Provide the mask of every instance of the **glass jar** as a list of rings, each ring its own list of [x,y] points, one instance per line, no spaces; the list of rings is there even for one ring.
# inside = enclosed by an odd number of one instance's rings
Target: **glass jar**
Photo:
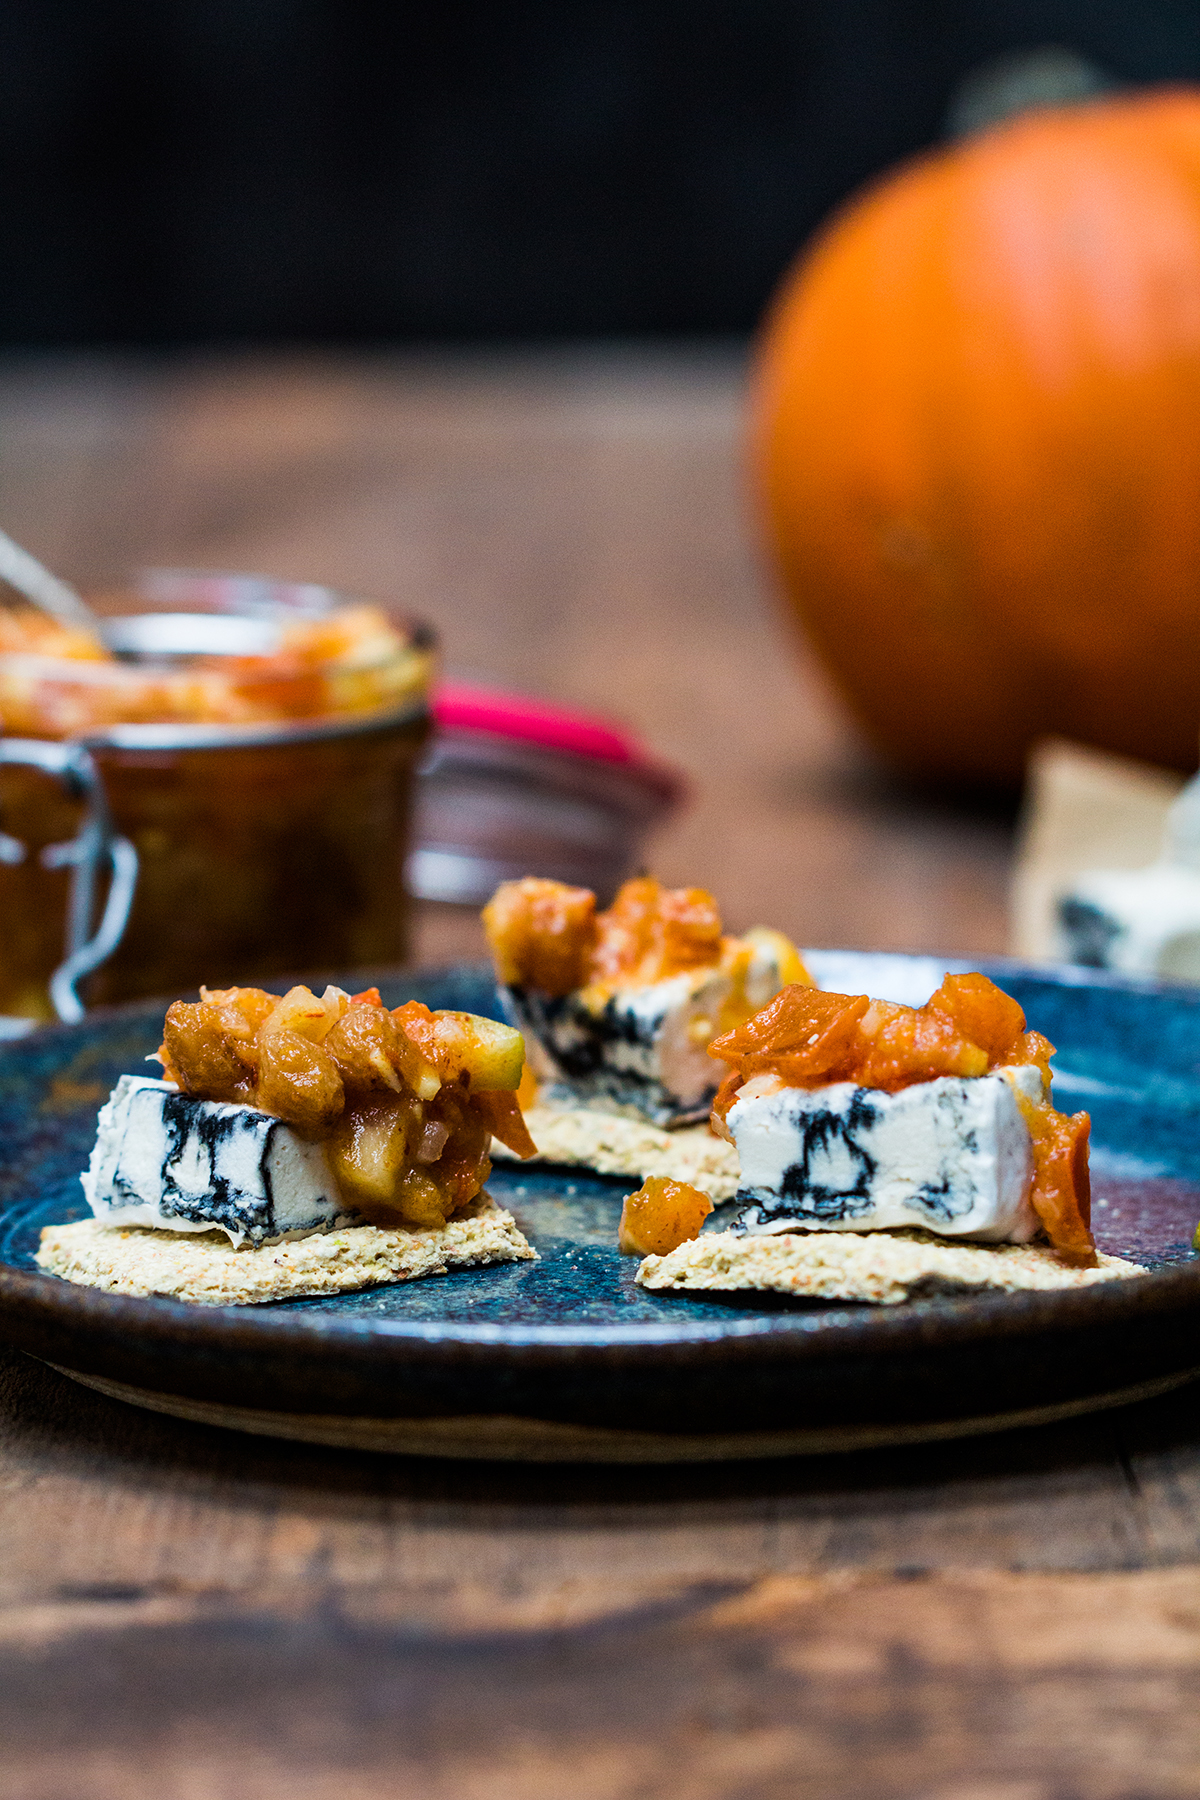
[[[398,623],[326,589],[238,576],[155,571],[129,590],[93,599],[111,655],[105,658],[11,652],[0,656],[0,715],[8,735],[68,741],[91,752],[117,835],[137,851],[137,879],[127,926],[115,951],[85,980],[84,997],[95,1004],[404,958],[409,915],[403,881],[415,770],[427,737],[434,637],[425,626]],[[26,850],[22,861],[0,862],[0,1012],[36,1019],[53,1017],[48,981],[63,959],[71,875],[56,847],[78,837],[82,803],[37,767],[0,766],[0,829]]]

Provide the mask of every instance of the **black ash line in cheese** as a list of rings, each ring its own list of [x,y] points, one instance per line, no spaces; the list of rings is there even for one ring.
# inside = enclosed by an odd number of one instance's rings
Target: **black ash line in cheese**
[[[1083,966],[1102,968],[1110,966],[1112,948],[1116,941],[1127,934],[1127,927],[1119,920],[1096,905],[1073,896],[1067,896],[1058,902],[1058,915],[1065,937],[1070,961]]]
[[[649,1062],[656,1053],[662,1015],[637,1012],[626,995],[612,994],[598,1012],[591,1011],[575,992],[553,997],[533,989],[513,985],[499,990],[512,1023],[545,1046],[563,1081],[548,1087],[547,1097],[560,1103],[610,1101],[664,1127],[705,1121],[720,1082],[716,1079],[695,1104],[684,1107],[659,1078],[635,1066],[614,1067],[607,1059],[613,1049],[624,1049]]]
[[[268,1163],[278,1125],[277,1120],[261,1132],[261,1114],[231,1109],[227,1112],[203,1111],[188,1095],[164,1095],[162,1117],[171,1147],[162,1164],[162,1210],[165,1215],[213,1222],[247,1232],[255,1242],[277,1235],[272,1184]],[[249,1223],[244,1207],[234,1198],[228,1179],[217,1171],[218,1150],[241,1136],[260,1136],[258,1170],[266,1200],[258,1222]],[[188,1147],[189,1137],[197,1140],[208,1160],[208,1193],[191,1198],[179,1188],[172,1170]]]
[[[931,1178],[911,1197],[909,1204],[926,1215],[930,1220],[945,1223],[969,1213],[974,1203],[972,1190],[960,1180],[956,1182],[952,1170],[943,1166],[936,1179]],[[947,1086],[942,1103],[950,1113],[963,1150],[968,1155],[976,1154],[979,1146],[977,1131],[964,1123],[967,1110],[966,1096]]]
[[[734,1199],[753,1211],[754,1223],[790,1217],[834,1222],[868,1213],[873,1207],[872,1185],[877,1169],[876,1160],[860,1141],[856,1133],[873,1127],[879,1114],[868,1098],[869,1090],[856,1088],[846,1112],[794,1110],[790,1118],[802,1137],[801,1156],[786,1168],[778,1191],[740,1188]],[[854,1175],[853,1182],[833,1185],[814,1179],[814,1163],[831,1165],[840,1147]]]
[[[782,1221],[794,1220],[799,1224],[836,1224],[863,1217],[875,1209],[878,1160],[862,1139],[880,1122],[879,1095],[872,1089],[855,1088],[844,1111],[814,1107],[807,1089],[775,1097],[782,1120],[798,1134],[801,1154],[784,1168],[777,1187],[740,1187],[733,1200],[743,1209],[733,1229],[754,1231]],[[931,1224],[945,1224],[970,1214],[977,1201],[971,1181],[949,1161],[943,1161],[905,1201],[906,1207]],[[950,1136],[956,1152],[974,1156],[980,1147],[977,1129],[968,1123],[968,1097],[962,1083],[939,1082],[939,1104],[949,1116]]]
[[[641,1017],[631,1010],[618,1007],[616,995],[610,996],[600,1011],[594,1013],[582,1005],[574,993],[551,997],[536,990],[514,987],[509,990],[518,1012],[523,1015],[540,1040],[550,1045],[566,1076],[578,1082],[603,1072],[604,1051],[615,1044],[653,1051],[659,1021],[652,1017]],[[644,1077],[636,1076],[648,1086],[659,1085]]]
[[[198,1100],[161,1081],[123,1076],[99,1116],[96,1147],[81,1179],[88,1202],[97,1217],[123,1225],[174,1230],[224,1231],[237,1247],[360,1221],[342,1200],[322,1146],[300,1140],[285,1122],[261,1110],[237,1104]]]

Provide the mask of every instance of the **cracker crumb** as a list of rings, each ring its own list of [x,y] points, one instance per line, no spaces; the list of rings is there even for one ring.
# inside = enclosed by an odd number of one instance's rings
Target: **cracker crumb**
[[[207,1305],[246,1305],[344,1292],[445,1273],[451,1269],[537,1258],[512,1216],[484,1194],[463,1214],[439,1228],[415,1229],[350,1226],[253,1248],[233,1246],[224,1232],[178,1233],[152,1228],[111,1226],[93,1218],[43,1229],[36,1261],[42,1270],[76,1283],[127,1295],[164,1297]]]
[[[656,1175],[697,1187],[718,1203],[731,1199],[738,1188],[738,1159],[735,1147],[712,1134],[705,1123],[669,1131],[635,1119],[590,1108],[568,1108],[539,1103],[525,1111],[526,1124],[538,1148],[538,1161],[586,1167],[599,1173],[640,1179]],[[494,1141],[491,1155],[497,1160],[512,1160],[512,1153]]]
[[[1009,1292],[1077,1287],[1148,1272],[1134,1262],[1100,1253],[1097,1268],[1082,1269],[1065,1264],[1050,1247],[1039,1245],[988,1245],[953,1243],[920,1230],[866,1232],[818,1231],[768,1235],[745,1235],[732,1231],[703,1234],[665,1255],[645,1257],[636,1275],[637,1283],[653,1291],[769,1291],[807,1299],[855,1301],[889,1305],[934,1294],[984,1290]]]

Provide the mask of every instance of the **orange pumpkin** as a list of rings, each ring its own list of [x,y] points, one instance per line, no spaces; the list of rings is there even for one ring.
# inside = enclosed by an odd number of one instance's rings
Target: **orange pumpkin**
[[[1016,781],[1031,739],[1050,731],[1182,769],[1195,769],[1200,718],[1200,91],[1161,90],[1022,118],[905,167],[850,204],[786,278],[759,346],[753,405],[755,468],[785,585],[810,636],[871,736],[912,771],[958,781]]]

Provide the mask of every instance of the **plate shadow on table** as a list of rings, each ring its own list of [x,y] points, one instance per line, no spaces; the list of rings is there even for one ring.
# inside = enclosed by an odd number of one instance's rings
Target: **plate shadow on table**
[[[693,1514],[793,1500],[803,1506],[870,1506],[872,1495],[888,1504],[952,1509],[959,1500],[973,1505],[980,1489],[996,1483],[1013,1492],[1024,1484],[1086,1486],[1109,1482],[1115,1467],[1131,1492],[1137,1488],[1134,1458],[1200,1463],[1200,1386],[1193,1384],[1160,1397],[1084,1417],[939,1443],[735,1462],[611,1465],[488,1462],[324,1448],[172,1419],[107,1399],[17,1351],[0,1350],[0,1429],[10,1457],[31,1468],[55,1467],[175,1493],[198,1481],[207,1489],[250,1481],[286,1496],[310,1495],[326,1504],[375,1507],[383,1496],[464,1510],[551,1508],[580,1523],[599,1510],[613,1519],[684,1507]],[[1129,1566],[1128,1550],[1114,1550],[1115,1566]],[[1030,1502],[1044,1508],[1046,1495],[1030,1493]]]

